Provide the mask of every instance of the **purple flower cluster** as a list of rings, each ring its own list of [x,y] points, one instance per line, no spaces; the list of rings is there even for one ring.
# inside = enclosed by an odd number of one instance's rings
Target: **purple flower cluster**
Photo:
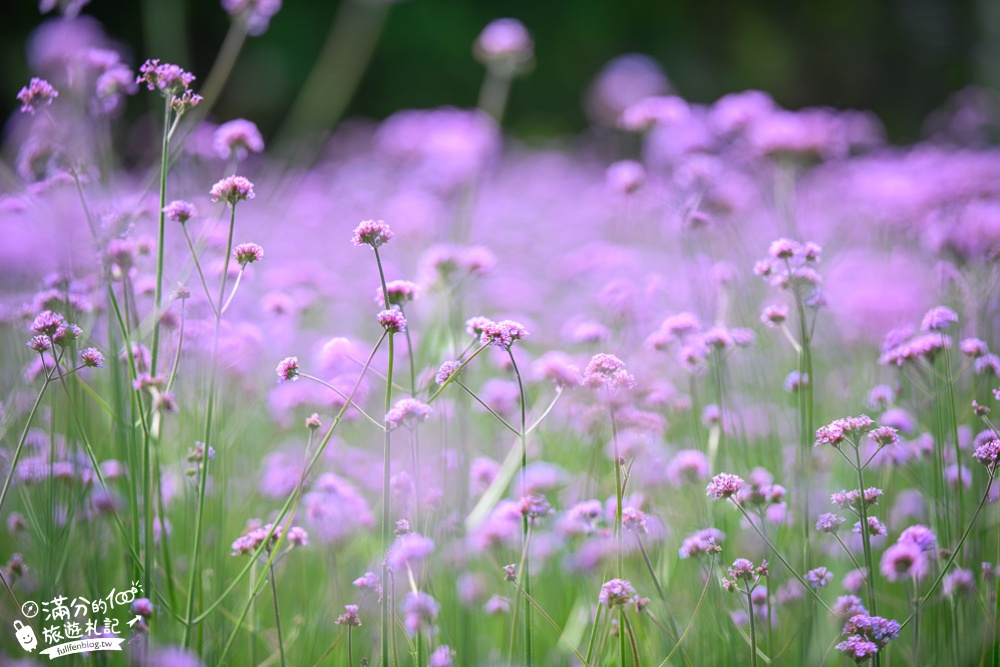
[[[727,473],[720,473],[713,478],[706,487],[706,495],[713,500],[728,499],[733,497],[740,491],[745,481],[740,477],[736,475]]]
[[[195,76],[176,65],[166,63],[162,63],[157,59],[148,59],[140,68],[140,73],[136,80],[136,84],[145,84],[150,91],[158,89],[166,96],[175,96],[182,93],[190,87],[191,83],[195,80]]]
[[[378,248],[391,240],[394,236],[388,225],[380,220],[364,220],[355,229],[353,233],[352,242],[355,246],[369,245],[374,249]]]
[[[396,402],[392,409],[386,414],[385,419],[386,424],[389,429],[395,429],[405,425],[415,425],[428,419],[432,411],[431,407],[425,403],[413,398],[403,398]]]
[[[581,383],[583,386],[593,389],[598,389],[602,388],[610,390],[623,389],[632,389],[636,383],[635,378],[626,370],[624,362],[613,354],[601,353],[593,356],[585,369]]]
[[[817,430],[815,446],[828,445],[838,447],[846,440],[852,444],[857,445],[860,437],[870,431],[874,425],[874,421],[866,415],[861,416],[840,418]]]
[[[21,112],[34,114],[37,109],[43,105],[50,105],[54,99],[58,97],[59,93],[48,81],[37,77],[31,79],[28,86],[22,88],[17,95],[17,99],[21,102]]]
[[[212,186],[210,193],[214,201],[225,201],[231,206],[235,206],[236,202],[253,199],[255,197],[254,184],[242,176],[234,175],[225,178],[219,181]]]
[[[599,603],[604,605],[610,609],[623,606],[633,600],[636,596],[636,590],[628,580],[622,579],[611,579],[602,585],[599,596]]]
[[[489,321],[479,325],[480,333],[480,345],[492,345],[508,352],[513,343],[528,336],[526,328],[518,322],[510,320],[505,320],[498,322]]]

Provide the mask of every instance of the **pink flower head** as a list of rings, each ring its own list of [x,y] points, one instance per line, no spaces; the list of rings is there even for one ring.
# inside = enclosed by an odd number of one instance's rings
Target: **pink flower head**
[[[230,16],[243,18],[246,22],[247,31],[248,35],[257,36],[262,35],[268,29],[270,21],[281,8],[283,0],[221,0],[222,7]]]
[[[375,250],[395,237],[387,224],[380,220],[364,220],[355,229],[353,234],[352,241],[355,246],[369,245]]]
[[[431,407],[425,403],[413,398],[403,398],[395,403],[392,409],[385,415],[385,422],[390,429],[395,429],[405,424],[412,425],[426,421],[429,417],[432,411]]]
[[[459,368],[461,365],[460,361],[450,360],[442,364],[435,375],[435,382],[439,385],[444,385]]]
[[[65,323],[65,319],[62,315],[49,310],[45,310],[40,313],[34,319],[31,326],[31,330],[37,334],[52,337]]]
[[[898,433],[895,428],[888,426],[879,426],[868,433],[869,438],[881,447],[898,443],[899,439]]]
[[[140,68],[140,74],[136,80],[137,84],[145,83],[150,91],[158,89],[166,96],[172,96],[183,93],[191,84],[195,80],[195,76],[176,65],[166,63],[162,64],[158,59],[148,59]]]
[[[466,320],[465,327],[467,332],[470,336],[479,337],[481,336],[486,326],[494,324],[492,320],[483,316],[475,316]]]
[[[623,606],[631,601],[636,595],[636,590],[628,580],[620,579],[611,579],[602,585],[599,596],[599,603],[611,608],[619,606]]]
[[[976,447],[973,456],[977,461],[991,469],[995,469],[1000,461],[1000,440],[993,439]]]
[[[658,125],[675,125],[687,121],[690,115],[690,110],[686,101],[677,96],[654,96],[641,99],[624,109],[618,123],[621,129],[631,132],[644,132]]]
[[[907,527],[901,534],[897,542],[909,542],[915,544],[924,552],[933,551],[936,544],[936,537],[928,527],[917,524]]]
[[[337,617],[335,624],[356,627],[361,627],[361,621],[358,614],[359,610],[359,605],[345,605],[345,612]]]
[[[818,518],[815,527],[818,532],[827,533],[836,533],[845,520],[844,518],[831,513],[823,513]]]
[[[862,435],[868,433],[874,425],[874,421],[866,415],[861,415],[857,417],[849,417],[838,419],[817,430],[815,446],[828,445],[839,447],[845,439],[853,444],[857,444],[858,438]]]
[[[626,370],[624,362],[614,355],[602,353],[593,356],[585,370],[581,384],[586,387],[593,389],[605,388],[613,390],[621,388],[630,389],[634,387],[636,383],[634,376]]]
[[[689,557],[721,551],[719,544],[724,540],[725,536],[722,532],[714,528],[708,528],[697,531],[683,540],[679,552],[680,558],[684,559]]]
[[[510,320],[505,320],[498,322],[490,322],[481,326],[480,343],[484,345],[491,344],[504,350],[509,350],[514,342],[522,339],[528,336],[526,328],[518,322]]]
[[[932,332],[943,331],[953,324],[958,322],[958,315],[952,310],[943,306],[936,306],[928,311],[924,316],[921,323],[921,331]]]
[[[225,178],[214,184],[210,191],[213,201],[225,201],[231,206],[235,206],[236,202],[253,199],[255,195],[253,183],[243,176],[234,175]]]
[[[959,344],[959,348],[962,353],[972,358],[980,358],[990,353],[986,342],[977,338],[965,338]]]
[[[812,588],[818,589],[827,586],[833,579],[833,574],[825,567],[818,567],[807,572],[804,578]]]
[[[713,500],[726,499],[733,497],[739,492],[743,485],[744,480],[736,475],[725,473],[720,473],[713,478],[706,487],[706,495]]]
[[[193,204],[189,202],[180,200],[174,200],[162,209],[165,216],[171,220],[182,224],[186,222],[190,219],[196,216],[197,212]]]
[[[503,67],[511,74],[516,72],[533,58],[533,41],[531,35],[521,22],[512,18],[501,18],[493,21],[486,26],[476,39],[473,50],[476,59],[483,64]]]
[[[633,160],[621,160],[610,165],[606,171],[605,178],[606,186],[609,193],[617,195],[626,195],[634,193],[642,187],[646,180],[646,171],[642,164]]]
[[[386,289],[390,306],[401,306],[416,299],[420,287],[415,283],[405,280],[389,281],[386,285]],[[376,290],[376,302],[384,308],[386,307],[384,295],[380,286]]]
[[[919,579],[924,577],[928,570],[928,563],[923,551],[918,545],[912,542],[897,542],[883,553],[880,565],[881,572],[889,581],[893,582],[903,579],[910,578]]]
[[[285,358],[277,365],[276,370],[279,383],[298,380],[299,370],[298,358],[293,356]]]
[[[412,636],[422,631],[432,631],[440,610],[440,605],[433,597],[423,592],[418,591],[408,593],[401,605],[404,616],[404,625],[408,634]]]
[[[377,321],[387,332],[394,333],[401,333],[406,331],[407,321],[401,310],[394,308],[381,311],[377,316]]]
[[[50,350],[52,345],[50,337],[45,335],[37,335],[30,338],[27,344],[27,346],[35,352],[42,353]]]
[[[760,317],[761,323],[770,328],[775,328],[787,320],[789,314],[789,310],[787,306],[779,305],[768,305],[762,311]]]
[[[253,122],[243,119],[236,119],[219,125],[213,136],[213,147],[219,157],[225,159],[233,157],[240,160],[245,159],[249,153],[261,153],[264,148],[264,141],[257,127]]]
[[[22,88],[17,95],[17,99],[21,102],[21,112],[29,113],[33,115],[38,107],[45,105],[50,105],[59,94],[46,80],[37,77],[31,79],[28,86]]]
[[[104,361],[104,356],[96,347],[89,347],[80,351],[80,358],[85,367],[98,368],[103,367]]]
[[[264,256],[264,251],[263,247],[255,243],[242,243],[235,247],[232,254],[239,264],[244,267],[249,264],[262,260]]]

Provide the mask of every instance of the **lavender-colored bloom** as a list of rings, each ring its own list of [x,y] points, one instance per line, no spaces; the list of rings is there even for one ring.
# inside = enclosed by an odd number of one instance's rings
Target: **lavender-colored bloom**
[[[358,578],[353,581],[352,585],[362,590],[369,591],[380,591],[379,576],[372,572],[366,572],[363,576]]]
[[[545,353],[533,362],[531,368],[532,375],[539,380],[548,380],[561,387],[570,387],[578,385],[582,377],[578,368],[570,357],[561,351],[550,351]]]
[[[943,580],[943,584],[942,593],[946,598],[959,593],[967,593],[973,591],[975,586],[973,573],[969,570],[958,567],[946,574]]]
[[[682,123],[687,120],[690,115],[690,109],[686,101],[677,96],[654,96],[641,99],[627,107],[622,113],[619,119],[619,128],[631,132],[645,132],[657,125],[669,125]]]
[[[820,515],[816,523],[815,527],[818,532],[829,533],[836,533],[845,520],[844,518],[830,513],[825,513]]]
[[[867,615],[868,613],[862,603],[861,599],[854,595],[845,595],[837,598],[836,602],[832,605],[831,609],[835,615],[845,621],[850,618],[856,615],[861,614]]]
[[[48,351],[52,346],[50,337],[45,335],[36,335],[29,339],[29,340],[26,344],[29,348],[36,352],[41,353]]]
[[[872,387],[868,394],[867,403],[868,407],[873,410],[884,411],[888,409],[895,401],[895,392],[891,386],[884,384],[880,384]],[[888,423],[882,418],[882,423]]]
[[[874,421],[866,415],[861,415],[857,417],[847,417],[835,420],[829,424],[817,430],[815,446],[828,445],[838,447],[846,439],[856,444],[859,437],[871,430],[874,425]]]
[[[641,511],[633,507],[625,507],[622,511],[622,525],[625,530],[629,530],[641,535],[647,533],[647,516]]]
[[[152,602],[147,598],[136,598],[131,605],[131,612],[138,615],[148,618],[152,616],[154,610]]]
[[[973,455],[977,461],[991,469],[995,469],[1000,461],[1000,440],[994,439],[977,446]]]
[[[385,421],[388,428],[395,429],[405,424],[412,426],[418,423],[426,421],[429,417],[432,411],[431,407],[425,403],[413,398],[403,398],[396,402],[392,409],[385,415]]]
[[[698,450],[682,450],[677,452],[667,465],[667,478],[675,485],[702,481],[709,476],[709,464],[707,456]]]
[[[624,362],[616,356],[609,354],[601,353],[593,356],[585,370],[581,384],[586,387],[594,389],[602,388],[613,389],[625,388],[629,389],[635,387],[635,379],[625,368]]]
[[[96,347],[89,347],[80,351],[80,358],[85,367],[98,368],[103,367],[104,361],[104,356]]]
[[[282,0],[221,0],[222,8],[232,17],[242,17],[246,21],[247,33],[253,36],[260,36],[268,29],[270,21],[273,17],[282,8]]]
[[[742,488],[744,481],[739,476],[727,473],[720,473],[713,478],[706,487],[706,493],[712,500],[727,499],[733,497]]]
[[[253,122],[243,119],[236,119],[219,125],[214,134],[213,141],[213,147],[220,158],[227,159],[234,157],[239,160],[245,159],[249,153],[261,153],[264,148],[264,141],[257,127]]]
[[[439,385],[444,385],[460,367],[462,363],[453,360],[442,363],[435,375],[435,382]]]
[[[962,353],[972,358],[978,358],[989,354],[989,349],[986,342],[977,338],[966,338],[959,342],[959,348]]]
[[[528,333],[524,326],[515,321],[509,320],[505,320],[498,322],[491,322],[481,325],[480,343],[483,345],[491,344],[504,350],[510,350],[511,346],[515,341],[520,340],[528,336]]]
[[[298,380],[299,370],[298,358],[293,356],[285,358],[277,365],[276,370],[279,383]]]
[[[903,531],[897,541],[900,542],[909,542],[914,544],[920,548],[920,550],[925,552],[934,550],[936,543],[936,538],[933,533],[928,527],[919,524],[910,526]]]
[[[789,310],[787,306],[779,305],[767,305],[762,311],[760,317],[761,323],[770,328],[775,328],[787,320],[789,314]]]
[[[342,625],[354,627],[361,627],[361,622],[358,614],[359,610],[359,605],[345,605],[345,611],[343,614],[339,615],[335,622],[338,625]]]
[[[809,386],[809,374],[802,374],[797,370],[791,370],[783,382],[783,389],[789,393],[794,393],[800,391]]]
[[[225,201],[231,206],[235,206],[236,202],[253,199],[255,195],[253,183],[243,176],[234,175],[225,178],[219,181],[212,186],[210,193],[214,201]]]
[[[864,585],[866,578],[866,569],[864,568],[852,570],[846,573],[843,580],[844,589],[851,593],[857,593]]]
[[[422,631],[431,632],[440,610],[440,606],[434,598],[422,591],[408,593],[400,605],[404,615],[404,625],[408,634],[413,636]]]
[[[452,667],[454,663],[455,652],[448,645],[444,645],[437,648],[428,658],[428,662],[427,667]]]
[[[533,41],[531,35],[521,22],[512,18],[503,18],[492,21],[481,32],[474,43],[473,52],[477,60],[484,64],[503,68],[502,73],[508,76],[515,73],[533,58]]]
[[[880,447],[895,444],[899,442],[898,432],[895,428],[888,426],[879,426],[868,433],[868,437]]]
[[[262,260],[264,256],[264,251],[263,247],[255,243],[241,243],[235,247],[232,253],[237,262],[244,267],[249,264]]]
[[[194,75],[176,65],[165,63],[161,64],[158,59],[148,59],[140,68],[140,74],[136,80],[137,84],[145,83],[150,91],[158,89],[166,96],[173,96],[181,93],[187,89],[195,79]]]
[[[175,200],[163,208],[163,212],[168,219],[182,224],[196,216],[197,212],[193,204],[189,202],[181,200]]]
[[[65,318],[61,315],[51,311],[47,310],[38,314],[34,319],[31,326],[31,330],[37,334],[48,336],[50,337],[55,334],[58,329],[65,324]]]
[[[882,651],[891,641],[897,637],[900,629],[900,624],[896,621],[877,616],[870,616],[866,614],[857,614],[849,619],[842,630],[843,635],[860,635],[872,642]]]
[[[868,516],[867,520],[868,526],[868,531],[870,538],[877,536],[884,536],[888,534],[887,528],[885,526],[880,520],[872,516]],[[862,531],[860,521],[855,523],[852,529],[853,533],[861,535]]]
[[[404,533],[398,537],[390,548],[387,557],[387,561],[394,569],[402,571],[408,566],[414,566],[427,558],[434,551],[434,541],[417,533]]]
[[[35,77],[31,79],[28,86],[22,88],[17,95],[17,99],[21,102],[21,112],[28,113],[33,115],[38,107],[45,105],[50,105],[55,98],[59,95],[58,91],[53,88],[49,82],[43,79]]]
[[[380,220],[366,220],[361,222],[353,232],[352,243],[356,246],[368,245],[375,249],[386,243],[392,239],[394,235],[387,224]]]
[[[629,581],[622,579],[611,579],[602,585],[599,596],[599,603],[611,608],[625,605],[636,596],[636,590]]]
[[[921,548],[915,542],[898,542],[891,546],[883,553],[880,563],[880,569],[882,573],[889,581],[894,582],[905,578],[921,579],[927,574],[928,568],[927,558]]]
[[[407,321],[401,310],[394,308],[380,311],[376,317],[378,322],[387,332],[394,333],[402,333],[406,331]]]
[[[529,494],[521,498],[519,502],[519,510],[521,514],[529,519],[529,523],[537,524],[538,520],[553,513],[552,506],[542,494]]]
[[[483,608],[484,612],[489,615],[496,615],[510,612],[510,600],[504,597],[497,595],[493,595],[485,604]]]
[[[1000,356],[993,354],[988,354],[975,359],[973,366],[975,374],[982,375],[1000,376]]]
[[[173,96],[170,103],[172,108],[177,115],[182,115],[199,104],[204,99],[201,95],[197,94],[190,90],[186,90],[182,94]]]
[[[633,160],[621,160],[610,165],[606,171],[605,177],[606,187],[611,194],[620,195],[626,195],[634,193],[644,185],[646,180],[646,172],[642,164]]]
[[[833,574],[828,571],[826,567],[816,567],[805,574],[805,579],[811,587],[817,589],[827,586],[833,580]]]
[[[286,538],[289,544],[296,547],[308,546],[308,534],[306,530],[299,526],[292,526],[288,531]]]
[[[876,644],[867,640],[863,637],[859,635],[852,635],[848,639],[837,644],[836,649],[852,659],[858,664],[868,661],[872,656],[878,652],[878,648]]]
[[[389,281],[386,285],[386,289],[390,306],[401,306],[415,299],[419,290],[419,286],[415,283],[405,280]],[[376,288],[376,303],[385,309],[385,297],[381,287]]]
[[[798,242],[785,238],[779,238],[771,243],[768,250],[768,256],[775,260],[787,260],[794,257],[802,251],[802,246]]]
[[[924,316],[921,323],[921,330],[927,332],[932,332],[943,331],[953,324],[958,322],[958,315],[952,310],[943,306],[937,306],[928,311]]]
[[[755,568],[754,564],[749,559],[743,558],[737,558],[728,569],[728,573],[731,578],[735,580],[750,580],[754,578]]]

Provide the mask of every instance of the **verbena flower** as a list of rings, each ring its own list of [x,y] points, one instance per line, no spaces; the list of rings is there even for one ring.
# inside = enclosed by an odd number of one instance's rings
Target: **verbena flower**
[[[263,247],[255,243],[241,243],[235,247],[232,253],[237,262],[244,267],[249,264],[262,260],[264,256],[264,251]]]
[[[257,127],[253,122],[243,119],[236,119],[219,125],[213,136],[213,147],[219,157],[225,159],[233,157],[239,160],[245,159],[249,153],[261,153],[264,148],[264,141]]]
[[[396,308],[392,308],[381,311],[376,317],[377,321],[387,332],[394,333],[402,333],[406,331],[407,321],[402,312]]]
[[[950,597],[957,594],[972,592],[975,588],[973,573],[969,570],[957,566],[954,570],[945,575],[942,584],[942,594],[946,597]]]
[[[389,306],[400,306],[412,301],[416,298],[419,288],[418,284],[405,280],[389,281],[386,285],[386,291],[388,295]],[[385,298],[382,290],[380,286],[376,290],[376,303],[386,309]]]
[[[474,55],[478,61],[493,68],[500,68],[500,72],[509,76],[518,73],[533,59],[533,41],[531,35],[521,22],[512,18],[502,18],[493,21],[486,26],[475,40],[473,50]]]
[[[708,528],[697,531],[683,540],[679,552],[679,557],[683,559],[704,554],[714,553],[722,550],[719,544],[723,541],[725,537],[724,533],[714,528]]]
[[[388,562],[395,570],[403,570],[408,565],[412,567],[422,562],[434,551],[435,545],[433,540],[417,533],[405,533],[397,538],[389,550],[387,557]]]
[[[166,217],[171,220],[182,224],[186,222],[190,219],[196,216],[197,212],[193,204],[189,202],[181,200],[174,200],[162,209]]]
[[[952,310],[943,306],[936,306],[928,311],[924,316],[921,323],[921,330],[929,332],[943,331],[953,324],[958,322],[958,315]]]
[[[864,606],[860,598],[854,595],[845,595],[837,598],[831,608],[834,614],[843,620],[846,620],[853,616],[860,614],[867,615],[867,611]]]
[[[455,652],[448,645],[442,645],[433,651],[428,658],[428,663],[427,667],[453,667],[454,662]]]
[[[616,607],[623,606],[632,600],[636,595],[636,590],[628,580],[620,579],[611,579],[602,585],[599,596],[599,603],[604,605],[610,609]]]
[[[737,475],[726,473],[720,473],[713,478],[706,487],[706,494],[713,500],[726,499],[731,498],[736,495],[743,486],[744,480]]]
[[[276,370],[279,383],[297,380],[299,375],[299,369],[298,358],[293,356],[285,358],[277,365]]]
[[[993,439],[976,447],[973,456],[977,461],[991,469],[995,469],[1000,461],[1000,440]]]
[[[210,191],[210,193],[214,201],[226,201],[230,206],[234,206],[238,202],[255,198],[254,185],[248,179],[242,176],[232,175],[221,180],[214,184]]]
[[[856,445],[859,438],[870,431],[874,425],[874,421],[866,415],[861,415],[857,417],[847,417],[835,420],[829,424],[820,428],[816,432],[815,446],[828,445],[838,447],[846,440]]]
[[[248,34],[254,36],[262,35],[268,29],[270,21],[282,7],[282,0],[221,0],[222,7],[230,16],[239,17],[245,21]]]
[[[831,513],[825,513],[820,515],[815,525],[816,531],[824,533],[836,533],[845,521],[843,517],[838,516]]]
[[[404,625],[408,634],[412,636],[420,632],[432,632],[441,607],[434,598],[423,592],[417,591],[408,593],[401,604],[404,617]]]
[[[359,610],[359,605],[345,605],[345,612],[337,617],[335,623],[338,625],[343,625],[353,627],[360,627],[362,624],[358,614]]]
[[[352,241],[355,246],[370,245],[374,250],[392,239],[394,235],[387,224],[380,220],[365,220],[360,223],[354,231]]]
[[[105,357],[96,347],[89,347],[80,351],[80,358],[85,367],[98,368],[103,367]]]
[[[506,351],[510,350],[513,343],[528,336],[526,328],[518,322],[510,320],[504,320],[499,322],[493,322],[485,323],[481,326],[480,343],[484,345],[489,344],[500,348]]]
[[[439,385],[444,385],[461,366],[460,362],[454,360],[450,360],[441,364],[441,365],[435,375],[435,382]]]
[[[44,79],[35,77],[30,80],[29,85],[22,88],[17,95],[17,99],[21,102],[20,112],[32,114],[43,105],[50,105],[54,99],[58,97],[59,93],[49,82]]]
[[[820,589],[826,586],[833,580],[833,574],[825,567],[818,567],[807,572],[804,578],[812,588]]]
[[[621,388],[630,389],[634,387],[636,383],[634,376],[626,370],[624,362],[613,354],[600,353],[592,357],[585,370],[581,384],[586,387],[594,389],[603,388],[612,390]]]
[[[395,429],[405,424],[412,425],[425,421],[428,419],[432,411],[431,407],[425,403],[413,398],[403,398],[396,402],[392,409],[385,415],[385,421],[388,428]]]
[[[158,89],[166,96],[171,97],[178,94],[182,94],[191,84],[195,80],[195,76],[176,65],[166,63],[162,63],[157,59],[148,59],[140,68],[140,73],[136,80],[137,84],[145,84],[150,91]]]

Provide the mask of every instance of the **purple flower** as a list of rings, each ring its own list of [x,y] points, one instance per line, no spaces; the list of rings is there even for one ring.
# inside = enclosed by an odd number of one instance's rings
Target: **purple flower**
[[[453,360],[442,363],[435,375],[435,382],[439,385],[444,385],[460,367],[462,363]]]
[[[385,419],[388,428],[395,429],[405,424],[410,425],[426,421],[429,417],[432,410],[430,406],[414,398],[403,398],[396,402],[392,409],[386,414]]]
[[[402,312],[396,308],[392,308],[381,311],[376,318],[378,322],[387,332],[394,333],[402,333],[406,331],[407,321]]]
[[[989,354],[988,344],[979,338],[966,338],[959,342],[959,348],[962,353],[972,358],[978,358]]]
[[[359,609],[359,605],[345,605],[345,612],[336,619],[335,623],[339,625],[344,625],[354,627],[361,627],[361,622],[358,615]]]
[[[900,629],[900,624],[896,621],[877,616],[870,616],[866,614],[857,614],[849,619],[842,630],[842,635],[860,635],[877,646],[878,650],[884,649],[891,641],[897,637]]]
[[[1000,376],[1000,356],[993,354],[987,354],[975,359],[973,367],[976,375],[985,375]]]
[[[263,247],[255,243],[241,243],[235,247],[232,254],[239,264],[244,267],[249,264],[262,260],[264,255],[264,251]]]
[[[162,209],[165,216],[171,220],[182,224],[196,216],[196,210],[193,204],[189,202],[180,200],[175,200]]]
[[[293,356],[285,358],[277,365],[276,370],[279,383],[290,381],[298,380],[299,369],[298,358]]]
[[[816,431],[816,439],[815,446],[828,445],[838,447],[846,439],[855,444],[860,436],[868,432],[874,425],[873,420],[865,414],[857,417],[847,417],[836,420]]]
[[[777,305],[767,305],[762,311],[760,317],[761,323],[771,328],[775,328],[787,320],[789,314],[789,310],[787,306]]]
[[[515,321],[509,320],[504,320],[499,322],[492,322],[486,323],[481,326],[480,342],[483,345],[490,344],[505,350],[510,350],[511,346],[515,341],[520,340],[528,336],[528,333],[524,326]]]
[[[679,450],[667,465],[666,476],[674,485],[701,481],[709,476],[709,463],[706,455],[698,450]]]
[[[861,599],[854,595],[846,595],[838,597],[831,608],[834,614],[845,621],[853,616],[861,614],[867,615],[867,611],[863,605]]]
[[[599,603],[611,608],[618,606],[623,606],[636,596],[636,591],[629,581],[622,579],[611,579],[602,585],[599,596]]]
[[[991,469],[995,469],[1000,461],[1000,440],[993,439],[976,447],[973,456],[977,461]]]
[[[132,613],[148,618],[152,616],[153,612],[153,603],[147,598],[139,598],[134,600],[131,605],[131,609]]]
[[[646,172],[642,164],[633,160],[621,160],[610,165],[606,171],[605,179],[608,191],[613,194],[627,195],[634,193],[644,185],[646,178]]]
[[[387,561],[394,569],[402,571],[408,566],[413,566],[421,562],[431,554],[435,547],[434,541],[417,533],[404,533],[398,537],[390,548],[387,557]]]
[[[898,542],[891,546],[883,553],[880,563],[880,569],[882,573],[889,581],[893,582],[906,578],[921,579],[927,574],[928,568],[927,559],[922,549],[915,542]]]
[[[416,298],[419,288],[417,284],[410,281],[402,280],[389,281],[386,285],[386,289],[390,306],[399,306],[412,301]],[[385,309],[384,296],[381,287],[376,289],[376,302]]]
[[[509,75],[514,74],[533,58],[533,41],[531,35],[521,22],[512,18],[503,18],[492,21],[481,32],[474,43],[473,52],[477,60],[483,64],[504,67],[502,73]]]
[[[929,310],[924,316],[921,323],[921,330],[927,332],[936,332],[943,331],[953,324],[958,322],[958,315],[952,310],[943,306],[938,306]]]
[[[751,560],[744,558],[737,558],[728,569],[728,573],[731,578],[735,580],[750,580],[754,578],[755,566]]]
[[[80,358],[85,367],[98,368],[103,367],[104,361],[104,356],[96,347],[89,347],[80,351]]]
[[[281,8],[283,0],[221,0],[222,7],[230,16],[243,18],[246,22],[247,34],[254,36],[262,35],[268,29],[270,20]]]
[[[896,542],[909,542],[914,544],[920,548],[920,550],[925,552],[934,550],[936,543],[936,539],[932,531],[925,526],[917,524],[910,526],[903,531]]]
[[[38,314],[34,319],[30,328],[34,333],[51,337],[57,332],[59,328],[65,324],[65,319],[62,315],[53,312],[49,310],[45,310]]]
[[[827,533],[836,533],[845,520],[844,518],[830,513],[825,513],[820,515],[816,523],[815,527],[818,532]]]
[[[872,516],[868,516],[867,518],[869,538],[873,538],[875,536],[885,536],[888,532],[884,524],[878,519]],[[852,531],[853,532],[860,535],[862,531],[860,522],[855,522]]]
[[[17,99],[21,102],[21,112],[25,112],[33,115],[38,107],[45,105],[50,105],[59,94],[46,80],[37,77],[31,79],[28,86],[22,88],[17,95]]]
[[[594,389],[602,388],[611,389],[625,388],[629,389],[635,386],[635,379],[625,368],[624,362],[616,356],[610,354],[600,353],[593,356],[585,370],[581,384],[586,387]]]
[[[944,576],[942,592],[946,598],[958,593],[967,593],[972,591],[975,587],[973,573],[969,570],[958,567]]]
[[[727,473],[720,473],[713,478],[706,487],[706,493],[712,500],[727,499],[733,497],[742,488],[744,481],[739,476]]]
[[[157,59],[148,59],[140,68],[140,74],[136,80],[137,84],[145,83],[150,91],[158,89],[166,96],[173,96],[186,90],[195,79],[194,75],[173,64],[162,63]]]
[[[210,191],[213,201],[225,201],[231,206],[235,206],[236,202],[253,199],[255,195],[253,183],[243,176],[234,175],[225,178],[214,184]]]
[[[881,426],[874,429],[867,434],[869,438],[881,447],[898,443],[899,439],[897,430],[889,426]]]
[[[448,645],[442,645],[435,650],[428,658],[428,662],[427,667],[452,667],[455,653]]]
[[[647,533],[647,516],[641,511],[633,507],[625,507],[622,511],[622,525],[625,530],[629,530],[641,535]]]
[[[408,634],[412,636],[422,631],[431,631],[440,611],[440,606],[434,598],[423,592],[409,592],[401,604],[404,617],[404,625]]]
[[[352,241],[355,246],[370,245],[374,250],[392,239],[394,235],[387,224],[380,220],[365,220],[360,223],[354,231]]]
[[[214,133],[213,142],[213,147],[220,158],[227,159],[234,157],[239,160],[245,159],[248,153],[261,153],[264,148],[264,141],[257,127],[253,122],[243,119],[235,119],[219,126]]]
[[[52,347],[50,337],[45,335],[37,335],[30,338],[26,345],[35,352],[42,353],[48,351]]]
[[[684,123],[690,115],[690,109],[686,101],[677,96],[653,96],[640,99],[624,109],[619,119],[618,125],[621,129],[631,132],[644,132],[658,125],[670,125]]]
[[[880,384],[872,387],[868,394],[867,403],[868,407],[873,410],[884,411],[888,409],[895,401],[895,392],[891,386],[884,384]],[[881,421],[885,422],[884,417]]]
[[[811,587],[817,589],[827,586],[833,580],[833,574],[828,571],[826,567],[816,567],[805,574],[805,579]]]
[[[682,558],[688,558],[721,550],[718,543],[725,539],[727,535],[717,528],[705,528],[685,537],[677,553]]]
[[[859,635],[852,635],[846,640],[837,644],[836,649],[852,659],[859,664],[868,661],[874,654],[878,652],[878,648],[876,644],[867,640],[863,637]]]

